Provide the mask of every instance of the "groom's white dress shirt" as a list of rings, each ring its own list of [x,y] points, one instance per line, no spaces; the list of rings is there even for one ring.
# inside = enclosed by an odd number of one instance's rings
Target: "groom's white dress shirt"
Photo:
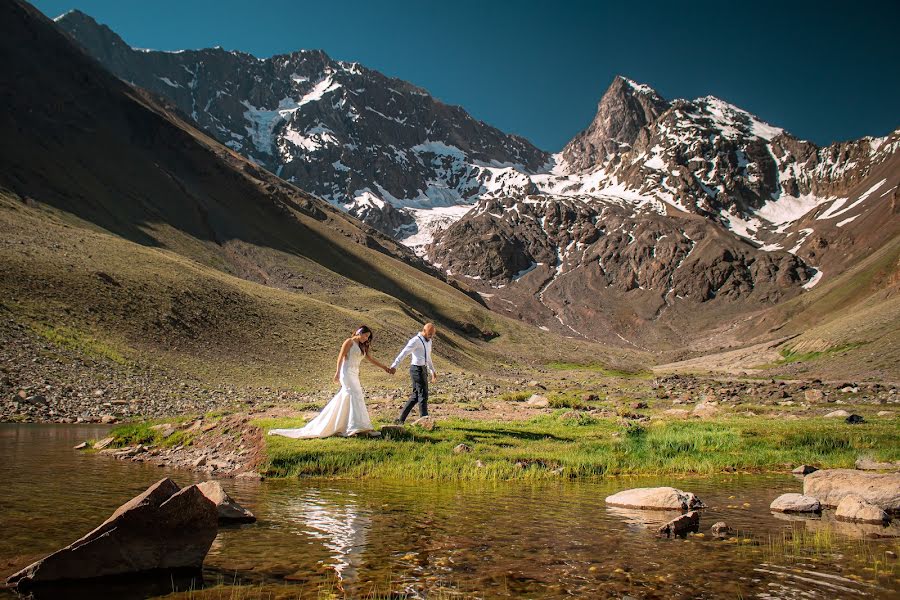
[[[422,334],[418,334],[412,337],[391,364],[391,368],[395,368],[404,360],[407,355],[411,355],[411,364],[414,366],[427,366],[431,374],[435,374],[435,370],[432,361],[432,341],[427,339]]]

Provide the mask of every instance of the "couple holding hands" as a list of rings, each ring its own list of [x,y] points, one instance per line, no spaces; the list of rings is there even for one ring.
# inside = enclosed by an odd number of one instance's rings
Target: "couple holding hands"
[[[364,394],[359,378],[359,368],[363,358],[392,375],[396,372],[397,367],[407,356],[411,357],[410,373],[412,388],[412,393],[396,422],[402,425],[416,404],[419,404],[421,417],[427,416],[429,373],[431,382],[436,381],[437,376],[432,361],[432,343],[436,330],[432,323],[426,323],[420,332],[411,338],[389,367],[376,360],[370,350],[373,334],[370,328],[364,325],[358,328],[355,333],[344,341],[339,352],[334,380],[342,387],[317,416],[301,429],[276,429],[269,431],[269,435],[279,435],[292,438],[321,438],[336,435],[344,436],[365,435],[376,437],[381,434],[374,429],[367,411]]]

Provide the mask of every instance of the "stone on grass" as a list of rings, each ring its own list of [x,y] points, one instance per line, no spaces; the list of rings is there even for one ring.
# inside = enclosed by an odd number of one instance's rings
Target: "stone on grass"
[[[826,414],[823,418],[845,418],[850,416],[850,413],[845,410],[839,409]]]
[[[176,432],[176,428],[173,424],[167,423],[155,425],[150,427],[150,429],[160,434],[163,439],[166,439]]]
[[[113,437],[108,437],[94,443],[93,449],[98,450],[102,450],[106,448],[115,441]]]
[[[788,493],[780,496],[773,501],[770,506],[770,510],[779,512],[794,513],[820,512],[821,508],[821,503],[814,497],[796,493]]]
[[[658,528],[657,534],[669,537],[683,537],[692,532],[696,532],[699,530],[700,516],[698,511],[692,511],[679,516]]]
[[[811,389],[804,392],[804,398],[806,402],[811,403],[821,403],[824,399],[824,394],[822,390],[815,389]]]
[[[216,507],[195,485],[182,489],[170,479],[164,478],[119,508],[101,525],[70,545],[34,563],[10,577],[6,583],[24,588],[44,583],[91,579],[108,576],[177,569],[200,569],[207,553],[217,533],[218,517]]]
[[[626,508],[658,510],[692,510],[698,508],[705,508],[705,504],[692,493],[683,491],[670,487],[656,487],[654,488],[639,488],[622,491],[607,497],[605,501],[608,505]]]
[[[83,442],[73,447],[73,449],[79,450],[83,450],[88,448],[88,446],[87,442]]]
[[[226,493],[218,481],[207,481],[196,485],[201,492],[211,501],[215,504],[218,512],[218,519],[220,524],[227,523],[246,523],[255,522],[256,518],[253,513],[241,506]]]
[[[544,408],[549,407],[549,401],[544,395],[534,394],[526,401],[526,405],[538,408]]]
[[[849,424],[858,424],[865,423],[865,419],[861,415],[855,414],[851,414],[845,418],[845,422]]]
[[[735,532],[724,522],[720,521],[713,524],[711,528],[711,532],[714,536],[719,537],[726,537],[731,535]]]
[[[420,427],[428,431],[432,431],[436,428],[436,423],[433,418],[429,416],[424,416],[426,417],[421,417],[413,421],[412,425]]]
[[[456,454],[470,453],[472,449],[467,444],[461,443],[454,447],[453,452]]]
[[[837,506],[835,514],[835,518],[842,520],[854,522],[887,524],[890,519],[886,512],[880,508],[864,500],[858,496],[851,494],[844,497]]]
[[[806,476],[803,481],[803,493],[816,498],[825,506],[836,507],[845,496],[853,494],[891,514],[900,514],[900,473],[882,473],[861,471],[853,469],[824,469]]]

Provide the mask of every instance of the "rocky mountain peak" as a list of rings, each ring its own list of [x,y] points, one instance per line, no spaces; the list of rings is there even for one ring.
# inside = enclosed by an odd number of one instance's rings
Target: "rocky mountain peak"
[[[599,102],[597,112],[591,124],[574,138],[563,150],[562,155],[570,171],[579,172],[591,169],[606,161],[607,157],[629,149],[634,143],[643,128],[654,121],[669,107],[669,103],[650,87],[621,76],[616,76]]]

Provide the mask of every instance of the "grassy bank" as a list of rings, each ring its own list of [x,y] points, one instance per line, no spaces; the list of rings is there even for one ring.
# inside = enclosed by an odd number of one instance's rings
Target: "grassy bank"
[[[855,426],[829,419],[780,420],[736,417],[715,420],[663,421],[640,425],[623,426],[614,421],[561,410],[526,421],[502,422],[456,419],[441,420],[432,432],[415,426],[389,439],[354,438],[350,439],[296,440],[272,436],[265,438],[267,462],[262,468],[270,477],[361,477],[426,480],[576,479],[635,474],[708,474],[731,471],[784,470],[790,466],[805,463],[825,467],[852,467],[856,459],[864,455],[880,460],[900,460],[897,423],[883,418]],[[256,422],[264,430],[302,425],[300,419],[267,419]],[[459,443],[467,445],[470,451],[454,452]]]

